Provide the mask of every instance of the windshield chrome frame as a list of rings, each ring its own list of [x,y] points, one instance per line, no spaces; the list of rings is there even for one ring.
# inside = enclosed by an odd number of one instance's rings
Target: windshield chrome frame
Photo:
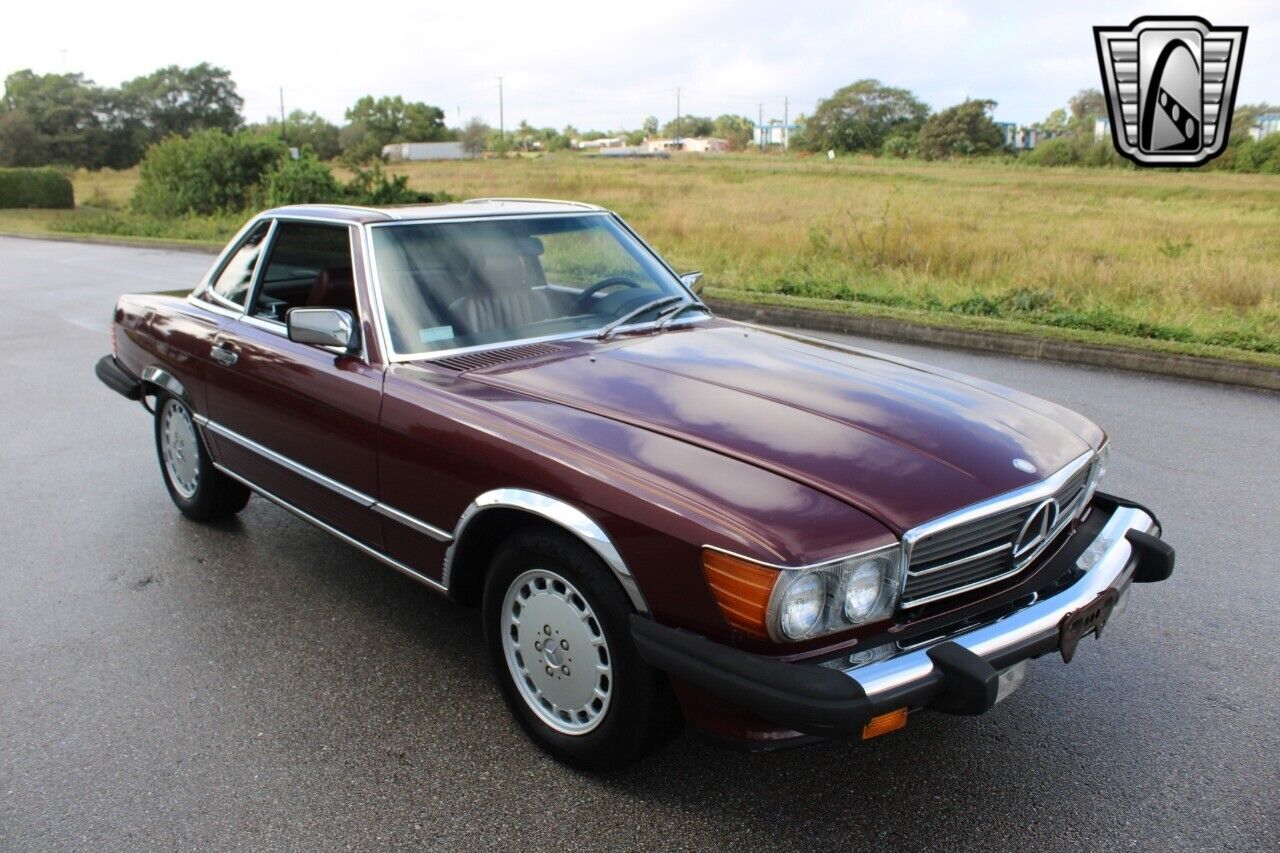
[[[674,284],[691,302],[704,303],[686,287],[671,265],[618,216],[611,211],[595,208],[560,212],[523,214],[503,216],[485,215],[381,221],[361,224],[360,231],[365,245],[364,258],[366,277],[374,306],[374,324],[377,329],[385,360],[389,364],[432,360],[461,354],[535,343],[575,339],[589,339],[598,334],[607,323],[593,328],[533,337],[513,338],[509,340],[414,353],[399,353],[392,347],[387,316],[373,243],[373,228],[503,220],[574,218],[597,216],[610,218],[648,254],[670,275]],[[619,334],[655,327],[659,320],[628,324],[613,331]],[[704,322],[714,316],[709,312],[680,324]]]

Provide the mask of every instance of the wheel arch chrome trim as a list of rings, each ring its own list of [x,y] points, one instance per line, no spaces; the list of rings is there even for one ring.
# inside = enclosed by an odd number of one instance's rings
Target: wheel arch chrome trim
[[[599,524],[579,508],[563,500],[532,490],[511,487],[491,490],[480,495],[464,510],[455,527],[452,540],[446,551],[442,579],[443,585],[449,588],[457,550],[467,528],[478,517],[489,510],[504,509],[517,510],[544,519],[572,534],[590,548],[609,568],[638,612],[646,615],[649,610],[636,581],[615,545]]]
[[[143,382],[153,385],[169,393],[182,401],[194,410],[190,396],[184,384],[165,369],[155,365],[150,365],[143,369],[140,377]]]

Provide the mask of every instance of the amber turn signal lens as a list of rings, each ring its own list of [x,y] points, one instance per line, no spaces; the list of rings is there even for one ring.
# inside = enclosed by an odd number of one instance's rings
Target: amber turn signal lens
[[[726,621],[735,629],[762,638],[768,638],[766,619],[767,606],[779,572],[721,552],[708,549],[703,551],[703,568],[709,586]]]
[[[868,739],[882,735],[905,727],[907,723],[908,709],[905,707],[873,717],[864,727],[862,734],[862,739]]]

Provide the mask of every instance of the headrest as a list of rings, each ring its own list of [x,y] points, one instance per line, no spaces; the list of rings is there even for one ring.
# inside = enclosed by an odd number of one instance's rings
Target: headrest
[[[508,254],[486,256],[478,266],[473,266],[472,275],[478,279],[478,284],[489,293],[494,293],[527,290],[525,259],[520,255]]]
[[[483,258],[498,257],[535,257],[543,254],[544,249],[542,241],[538,237],[520,236],[507,238],[485,238],[465,241],[465,249],[473,264],[478,264]]]
[[[307,305],[316,307],[355,308],[354,276],[352,267],[332,267],[323,270],[318,274],[308,294]]]

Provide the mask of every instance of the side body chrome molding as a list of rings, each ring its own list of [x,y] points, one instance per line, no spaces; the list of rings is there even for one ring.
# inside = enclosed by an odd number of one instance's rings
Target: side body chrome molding
[[[297,462],[203,416],[196,416],[197,423],[219,437],[230,441],[273,462],[366,508],[371,508],[377,502],[375,498],[357,490]]]
[[[376,512],[407,527],[441,542],[447,543],[452,542],[453,538],[449,533],[409,514],[403,512],[380,501],[375,501],[371,508]]]
[[[470,522],[483,511],[498,508],[516,509],[547,519],[580,539],[600,557],[614,574],[638,612],[646,615],[649,611],[634,578],[613,543],[600,526],[578,508],[561,500],[527,489],[507,488],[492,490],[477,497],[462,514],[452,534],[297,462],[205,416],[196,414],[192,417],[203,430],[240,446],[359,505],[447,545],[442,580],[438,582],[333,527],[217,462],[214,467],[268,499],[356,548],[439,591],[447,592],[458,542]]]
[[[215,468],[249,488],[260,495],[360,551],[436,591],[447,594],[447,589],[444,585],[345,533],[252,482],[219,463],[214,463]]]
[[[218,436],[241,446],[311,481],[327,488],[361,506],[379,513],[441,542],[449,542],[453,537],[447,532],[415,517],[379,501],[374,497],[352,488],[307,466],[301,464],[202,415],[195,415],[194,420],[201,427]]]
[[[467,526],[481,513],[488,509],[503,508],[516,509],[543,517],[578,537],[600,557],[614,574],[638,612],[646,615],[649,611],[633,575],[610,539],[600,526],[578,508],[561,500],[531,490],[515,488],[502,488],[487,492],[476,498],[463,513],[455,529],[452,543],[446,552],[442,578],[445,585],[449,585],[457,546]]]

